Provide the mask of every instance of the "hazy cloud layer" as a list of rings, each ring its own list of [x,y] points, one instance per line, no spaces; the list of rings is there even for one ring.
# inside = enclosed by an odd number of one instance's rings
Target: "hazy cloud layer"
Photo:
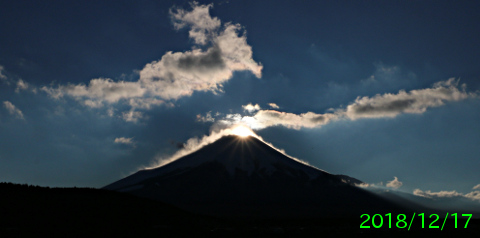
[[[170,14],[175,29],[190,28],[189,35],[197,45],[208,47],[204,50],[194,46],[191,51],[179,52],[167,52],[160,60],[149,63],[139,72],[139,80],[133,82],[117,81],[107,78],[92,79],[88,84],[70,84],[53,87],[42,87],[42,90],[54,98],[69,96],[81,102],[86,106],[96,108],[122,101],[131,106],[132,110],[123,114],[123,118],[128,121],[137,121],[141,116],[134,109],[149,109],[153,106],[164,104],[165,101],[174,100],[191,95],[196,91],[210,91],[214,93],[221,92],[224,83],[232,77],[234,71],[251,71],[256,77],[261,78],[262,66],[252,59],[252,47],[247,44],[245,32],[240,24],[222,23],[218,18],[210,16],[209,9],[214,5],[199,5],[195,2],[191,4],[192,10],[188,11],[181,9],[171,9]]]
[[[396,189],[400,188],[403,184],[403,183],[399,181],[397,177],[394,177],[394,180],[390,181],[386,183],[386,187],[387,187],[391,188]]]
[[[477,201],[480,201],[480,191],[474,191],[465,194],[454,191],[456,190],[450,191],[431,192],[430,190],[423,191],[419,189],[415,189],[413,193],[413,194],[418,196],[436,199],[441,198],[448,198],[461,197],[466,198]]]
[[[3,104],[4,106],[10,114],[16,117],[16,118],[24,120],[24,117],[22,111],[20,110],[14,105],[9,101],[4,101]]]
[[[365,118],[392,118],[401,114],[410,113],[420,114],[426,111],[428,108],[441,106],[450,101],[456,101],[463,100],[470,97],[477,97],[477,93],[470,93],[466,92],[466,85],[459,86],[459,81],[452,78],[448,80],[435,83],[431,88],[412,90],[408,92],[401,90],[396,94],[387,93],[385,94],[378,94],[373,97],[359,97],[352,103],[347,105],[346,109],[340,108],[336,109],[332,109],[332,113],[319,114],[312,112],[297,114],[272,110],[263,110],[257,105],[248,104],[242,107],[250,113],[255,112],[253,116],[243,116],[239,114],[228,114],[217,121],[220,123],[230,124],[245,123],[253,129],[262,129],[273,126],[282,126],[295,129],[306,128],[318,128],[330,122],[341,119],[354,120]]]
[[[480,184],[477,185],[472,188],[472,190],[480,190]]]

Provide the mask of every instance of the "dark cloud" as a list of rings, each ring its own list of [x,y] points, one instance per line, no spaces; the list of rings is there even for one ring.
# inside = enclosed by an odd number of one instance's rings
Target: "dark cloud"
[[[355,113],[358,114],[372,114],[379,113],[379,114],[395,112],[402,112],[409,107],[415,102],[415,99],[404,99],[402,100],[396,100],[377,106],[374,104],[362,104],[364,105],[359,104],[352,106],[351,110]]]
[[[203,55],[186,55],[178,60],[178,67],[182,69],[190,71],[191,70],[197,70],[204,71],[217,70],[225,68],[225,63],[222,57],[222,53],[220,48],[215,46],[211,48]]]
[[[317,116],[314,117],[309,119],[314,123],[322,123],[326,120],[325,116],[321,115]]]

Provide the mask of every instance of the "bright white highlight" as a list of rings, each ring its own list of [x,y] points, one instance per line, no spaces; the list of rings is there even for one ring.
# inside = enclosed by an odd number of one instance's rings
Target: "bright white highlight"
[[[255,134],[251,129],[246,126],[242,125],[238,125],[232,129],[232,134],[239,136],[244,138],[250,136],[255,136]]]

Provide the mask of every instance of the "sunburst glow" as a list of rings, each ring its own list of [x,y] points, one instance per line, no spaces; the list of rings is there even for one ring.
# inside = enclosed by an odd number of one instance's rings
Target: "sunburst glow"
[[[232,134],[236,135],[240,137],[256,136],[255,135],[255,134],[251,129],[246,126],[242,125],[237,125],[239,126],[235,126],[232,130]]]

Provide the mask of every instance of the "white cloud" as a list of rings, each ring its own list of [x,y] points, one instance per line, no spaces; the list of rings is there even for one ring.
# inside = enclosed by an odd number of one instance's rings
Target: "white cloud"
[[[471,189],[474,190],[480,190],[480,184],[476,185]]]
[[[332,120],[336,119],[337,115],[329,113],[323,114],[318,114],[311,112],[303,113],[298,115],[293,113],[281,112],[273,110],[262,110],[257,113],[251,118],[247,117],[242,120],[254,122],[257,126],[257,128],[275,126],[280,125],[284,126],[288,128],[299,129],[302,127],[309,128],[319,127],[326,124]]]
[[[449,198],[460,197],[467,198],[473,200],[480,201],[480,191],[473,191],[469,193],[465,194],[454,191],[456,190],[450,191],[431,192],[430,190],[423,191],[419,189],[415,189],[413,193],[414,195],[429,198],[435,198],[433,199],[440,198]]]
[[[268,103],[269,106],[274,109],[279,109],[280,108],[277,104],[273,103]]]
[[[128,145],[132,145],[134,144],[133,137],[132,138],[118,137],[120,138],[115,138],[114,143],[124,144]]]
[[[425,112],[427,108],[441,106],[447,101],[459,101],[475,95],[464,92],[465,86],[463,86],[463,90],[458,89],[458,80],[452,78],[446,81],[441,81],[434,84],[432,88],[414,90],[407,92],[403,90],[400,91],[396,94],[387,93],[382,95],[378,94],[373,97],[358,97],[353,104],[348,105],[344,113],[347,117],[353,120],[361,118],[374,118],[395,117],[400,114],[405,113],[417,113],[417,114]]]
[[[154,98],[131,98],[130,100],[129,98],[128,104],[133,108],[145,109],[149,110],[150,109],[154,106],[165,104],[165,101]],[[167,103],[167,105],[172,106],[170,103]]]
[[[1,64],[0,66],[0,80],[5,80],[8,78],[3,74],[4,68]]]
[[[257,111],[261,109],[259,105],[257,104],[253,105],[250,103],[246,105],[242,105],[242,108],[250,113],[255,112],[253,111]]]
[[[386,184],[386,188],[387,187],[391,188],[396,189],[400,188],[403,184],[403,183],[399,181],[397,177],[394,177],[394,180],[390,181],[389,180]]]
[[[42,90],[48,93],[52,97],[57,98],[65,96],[63,95],[68,95],[80,100],[84,99],[92,101],[94,100],[100,103],[106,102],[111,103],[117,102],[121,99],[140,97],[144,95],[146,91],[141,85],[135,82],[126,82],[124,81],[116,82],[111,79],[97,78],[90,81],[88,85],[81,84],[75,85],[70,84],[66,85],[59,85],[57,89],[52,88],[42,87]]]
[[[231,78],[234,71],[250,71],[260,79],[263,66],[252,59],[252,47],[246,43],[246,33],[239,24],[223,23],[217,18],[210,16],[209,10],[213,5],[200,5],[195,2],[191,4],[192,10],[188,11],[181,9],[171,9],[170,14],[175,29],[179,30],[186,27],[190,28],[189,35],[197,45],[207,46],[206,50],[194,46],[191,51],[179,52],[167,52],[160,60],[149,63],[139,72],[139,80],[133,82],[119,81],[103,78],[92,79],[87,85],[83,84],[74,85],[70,84],[56,87],[42,87],[41,89],[54,98],[69,96],[81,102],[88,107],[101,107],[112,103],[124,102],[134,108],[149,109],[153,106],[160,105],[169,100],[176,100],[183,97],[192,95],[196,91],[200,91],[217,93],[222,91],[223,84]],[[129,121],[135,121],[141,114],[131,111],[123,114],[123,118]]]
[[[132,122],[136,123],[141,119],[143,118],[143,113],[138,111],[134,111],[132,108],[131,110],[127,112],[123,112],[122,114],[122,118],[126,121],[128,122]]]
[[[368,189],[369,188],[380,188],[384,187],[383,182],[380,182],[376,184],[372,183],[371,184],[365,183],[359,184],[355,184],[355,186]]]
[[[30,86],[29,84],[21,79],[20,78],[17,82],[17,86],[15,90],[16,93],[19,93],[21,89],[22,90],[27,90]]]
[[[241,107],[250,112],[256,112],[251,116],[243,116],[239,114],[227,114],[224,118],[216,120],[226,124],[245,123],[253,129],[262,129],[273,126],[282,126],[295,129],[306,128],[318,128],[333,121],[342,119],[351,120],[355,120],[361,118],[392,118],[403,113],[415,113],[419,114],[425,112],[427,108],[440,106],[449,101],[459,101],[467,98],[478,97],[476,93],[467,93],[463,84],[459,90],[458,80],[452,79],[445,81],[441,81],[436,83],[430,88],[414,90],[407,92],[402,90],[395,94],[388,93],[381,95],[379,94],[373,97],[359,97],[344,109],[339,108],[335,109],[329,109],[332,113],[319,114],[312,112],[297,114],[272,110],[261,110],[257,103],[256,105],[249,104]]]
[[[202,122],[214,122],[215,120],[212,116],[211,111],[209,112],[207,112],[205,116],[201,116],[199,113],[196,117],[196,120]]]
[[[454,191],[456,190],[450,191],[444,191],[436,192],[432,192],[429,190],[423,191],[419,189],[415,189],[413,193],[415,195],[430,198],[436,198],[449,197],[447,198],[455,197],[459,197],[463,195],[464,194]]]
[[[4,101],[3,104],[4,106],[8,111],[11,115],[13,115],[19,119],[25,120],[24,119],[24,117],[22,111],[20,110],[14,105],[9,101]]]
[[[369,188],[371,185],[367,183],[362,183],[360,184],[355,184],[355,186],[363,188]]]
[[[322,114],[318,114],[311,112],[303,113],[298,115],[293,113],[281,112],[274,110],[261,110],[256,112],[256,114],[252,116],[242,116],[239,114],[227,114],[223,119],[219,120],[219,122],[232,125],[233,124],[242,123],[246,124],[253,129],[257,130],[262,129],[273,126],[279,126],[279,125],[294,129],[299,129],[303,127],[310,128],[319,127],[326,124],[332,120],[338,118],[338,115],[330,113]]]
[[[198,2],[194,2],[190,4],[193,9],[192,11],[188,12],[183,9],[176,9],[169,11],[175,28],[178,30],[188,26],[190,27],[189,36],[198,44],[204,45],[208,42],[207,38],[212,38],[215,33],[215,30],[221,26],[221,21],[216,17],[212,18],[209,13],[209,9],[214,6],[213,4],[205,5],[198,5]]]
[[[480,191],[473,191],[471,192],[464,195],[464,196],[473,200],[480,201]]]
[[[0,65],[0,81],[4,83],[5,84],[11,86],[9,85],[16,83],[13,80],[5,75],[5,70],[4,66]]]

